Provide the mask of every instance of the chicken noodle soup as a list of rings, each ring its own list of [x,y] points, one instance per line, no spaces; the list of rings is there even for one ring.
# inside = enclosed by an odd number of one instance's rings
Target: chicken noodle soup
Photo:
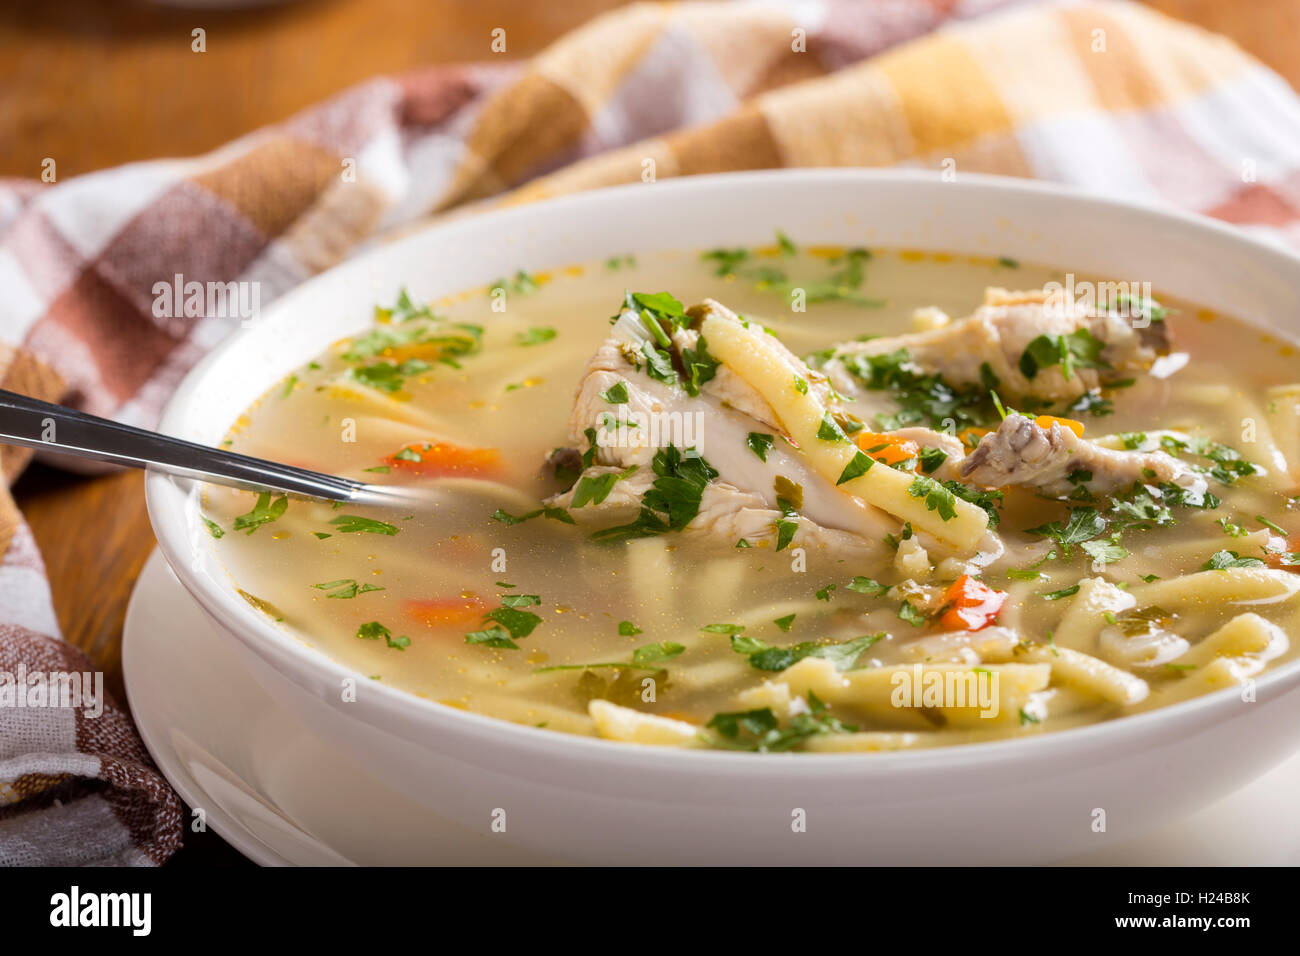
[[[877,751],[1025,736],[1123,716],[1249,680],[1290,655],[1300,592],[1300,397],[1292,347],[1254,328],[1126,282],[1101,283],[1017,262],[901,251],[800,247],[782,234],[774,246],[620,258],[543,275],[523,272],[431,305],[403,294],[376,310],[373,327],[335,346],[270,389],[230,430],[234,450],[380,483],[428,488],[433,506],[406,513],[208,487],[201,507],[217,553],[247,601],[282,627],[363,675],[444,704],[528,725],[643,744],[752,750]]]

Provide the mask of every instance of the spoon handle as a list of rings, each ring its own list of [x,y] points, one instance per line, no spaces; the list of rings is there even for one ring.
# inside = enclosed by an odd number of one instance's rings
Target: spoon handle
[[[222,450],[133,427],[0,389],[0,443],[50,450],[69,455],[140,468],[148,468],[180,476],[251,489],[268,489],[335,501],[376,503],[401,489],[389,489],[379,486]]]

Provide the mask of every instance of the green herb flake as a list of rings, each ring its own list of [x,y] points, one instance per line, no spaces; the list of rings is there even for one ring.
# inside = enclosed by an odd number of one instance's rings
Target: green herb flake
[[[357,515],[340,515],[328,522],[336,527],[339,533],[370,533],[391,536],[396,535],[399,530],[396,526],[385,522]]]
[[[750,432],[747,437],[747,445],[752,452],[762,461],[766,464],[767,458],[767,454],[774,442],[774,437],[770,434],[754,432]]]
[[[1237,552],[1229,550],[1219,550],[1201,567],[1201,570],[1219,570],[1233,568],[1248,568],[1265,567],[1265,561],[1251,557],[1240,557]]]
[[[260,493],[252,510],[244,515],[237,516],[232,527],[237,531],[244,530],[250,535],[263,525],[277,520],[287,511],[288,501],[287,496],[281,496],[273,500],[270,492]]]
[[[1080,589],[1080,583],[1054,591],[1042,593],[1041,597],[1046,600],[1053,601],[1057,600],[1077,594]]]
[[[558,335],[557,329],[548,327],[532,327],[516,336],[516,344],[524,347],[540,345],[555,339]]]
[[[863,451],[858,450],[844,468],[836,482],[837,486],[853,480],[867,473],[874,465],[874,460]]]

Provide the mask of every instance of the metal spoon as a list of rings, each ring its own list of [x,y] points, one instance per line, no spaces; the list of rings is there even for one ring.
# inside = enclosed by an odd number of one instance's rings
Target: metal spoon
[[[0,389],[0,443],[50,450],[60,453],[254,490],[276,490],[300,496],[367,505],[428,504],[434,499],[426,490],[372,484],[217,449],[119,423]]]

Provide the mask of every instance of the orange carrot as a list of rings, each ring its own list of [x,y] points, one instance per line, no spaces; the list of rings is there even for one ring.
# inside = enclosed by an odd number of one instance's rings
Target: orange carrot
[[[1293,572],[1300,573],[1300,549],[1295,535],[1286,539],[1283,551],[1269,552],[1264,557],[1265,562],[1271,567]]]
[[[886,433],[873,433],[863,431],[854,436],[856,444],[873,459],[887,465],[893,465],[916,458],[919,454],[919,447],[915,441]]]
[[[458,597],[454,598],[409,599],[404,602],[403,609],[407,615],[431,628],[439,628],[465,625],[478,622],[490,608],[486,602],[477,597]]]
[[[1034,421],[1037,426],[1046,430],[1050,430],[1053,425],[1056,424],[1073,431],[1077,437],[1082,437],[1085,427],[1083,423],[1075,420],[1045,415],[1038,415]]]
[[[978,630],[994,622],[1006,598],[1006,592],[991,588],[978,579],[963,574],[949,588],[945,595],[948,608],[941,617],[940,624],[945,630]]]
[[[393,471],[428,477],[458,476],[463,477],[488,477],[497,473],[502,465],[500,453],[494,448],[467,448],[444,442],[416,442],[408,445],[384,461]]]

